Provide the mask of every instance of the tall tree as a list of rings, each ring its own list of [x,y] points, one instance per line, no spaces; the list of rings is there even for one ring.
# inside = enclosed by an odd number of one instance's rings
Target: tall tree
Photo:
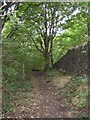
[[[50,64],[52,67],[53,63],[53,41],[55,37],[57,34],[58,33],[59,35],[59,32],[62,26],[61,25],[62,23],[66,21],[66,19],[68,19],[71,14],[71,8],[70,3],[67,3],[65,7],[64,4],[60,3],[33,3],[26,16],[26,19],[31,21],[31,27],[33,24],[34,28],[34,36],[37,36],[39,42],[39,46],[38,44],[34,37],[33,41],[36,47],[43,55],[45,62],[44,67],[44,71],[45,71],[49,68]],[[73,9],[72,12],[74,11]]]
[[[28,34],[32,40],[34,45],[37,49],[37,50],[41,52],[44,58],[45,63],[44,66],[44,71],[46,71],[49,67],[53,65],[53,43],[55,36],[59,34],[60,36],[60,31],[61,33],[65,29],[65,24],[66,24],[66,27],[71,27],[69,26],[72,25],[70,21],[74,19],[75,19],[76,15],[78,16],[80,13],[81,12],[82,12],[82,16],[85,11],[85,9],[81,9],[81,7],[84,8],[83,3],[76,3],[73,5],[70,3],[46,3],[38,2],[36,3],[20,3],[18,9],[18,11],[16,12],[18,19],[19,17],[19,22],[22,23],[26,23],[28,28],[30,31],[28,30]],[[14,25],[14,29],[6,36],[8,37],[12,37],[15,32],[16,31],[20,28],[20,24],[18,26],[18,22],[17,21]],[[10,16],[11,18],[14,14]],[[66,22],[67,24],[68,22],[68,26],[67,25]]]

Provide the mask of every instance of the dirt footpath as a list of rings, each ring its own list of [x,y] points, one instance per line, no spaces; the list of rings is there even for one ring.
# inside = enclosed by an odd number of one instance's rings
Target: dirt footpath
[[[56,90],[49,78],[45,78],[45,76],[41,74],[41,72],[34,71],[33,73],[32,71],[32,77],[31,79],[33,87],[32,94],[31,91],[27,93],[21,93],[23,92],[19,93],[22,95],[23,94],[29,97],[21,98],[23,99],[19,100],[17,101],[21,104],[16,105],[16,109],[15,113],[11,113],[7,115],[6,116],[14,118],[21,118],[23,120],[23,118],[69,118],[71,117],[71,113],[70,112],[71,108],[68,104],[68,106],[64,104],[62,100],[57,101],[56,98],[56,92],[57,92]],[[22,104],[20,103],[21,101],[22,103]]]
[[[51,82],[48,82],[51,80],[45,79],[45,77],[39,72],[34,72],[32,73],[33,85],[35,90],[37,94],[37,97],[34,104],[31,109],[34,109],[31,116],[29,117],[40,118],[64,118],[71,117],[70,112],[70,108],[68,105],[68,107],[63,104],[61,100],[61,103],[60,101],[56,101],[56,91],[54,87]]]

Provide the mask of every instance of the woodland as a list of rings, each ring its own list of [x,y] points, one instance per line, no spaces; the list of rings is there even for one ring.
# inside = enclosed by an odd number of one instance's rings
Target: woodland
[[[88,65],[88,53],[90,33],[90,2],[74,2],[73,4],[69,2],[2,2],[0,9],[2,24],[1,37],[2,35],[2,118],[22,118],[20,119],[29,118],[89,118],[88,109],[88,70],[89,72]]]

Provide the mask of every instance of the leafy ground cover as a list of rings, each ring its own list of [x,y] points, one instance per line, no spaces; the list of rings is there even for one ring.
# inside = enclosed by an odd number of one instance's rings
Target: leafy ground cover
[[[31,81],[29,80],[25,81],[27,80],[23,80],[21,81],[4,81],[3,83],[2,94],[3,94],[2,98],[3,106],[2,104],[2,109],[4,113],[7,112],[11,111],[15,111],[15,109],[14,105],[15,101],[16,101],[20,98],[18,97],[22,97],[23,94],[21,93],[26,93],[27,91],[27,93],[31,91],[32,89]],[[16,104],[18,104],[17,102]]]
[[[85,118],[83,117],[87,118],[88,116],[88,77],[85,75],[81,76],[77,76],[73,75],[72,76],[68,75],[64,76],[66,75],[62,75],[58,74],[59,75],[53,76],[53,83],[57,90],[56,96],[58,97],[56,99],[60,101],[63,100],[65,104],[69,104],[68,103],[72,105],[72,109],[71,109],[73,116],[73,117],[78,118],[76,117]],[[51,70],[48,74],[47,72],[47,76],[49,75],[51,78],[52,76]]]

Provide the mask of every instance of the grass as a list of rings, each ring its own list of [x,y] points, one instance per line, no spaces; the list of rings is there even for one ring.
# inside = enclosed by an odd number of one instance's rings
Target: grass
[[[29,92],[32,90],[32,85],[30,80],[24,80],[20,81],[22,80],[18,81],[15,80],[11,81],[7,81],[7,80],[3,82],[2,98],[3,103],[2,104],[2,108],[3,112],[15,111],[15,105],[12,104],[13,100],[14,102],[18,100],[16,99],[19,99],[21,96],[22,95],[24,94],[22,93]],[[24,96],[24,100],[25,98],[27,96]],[[19,95],[18,93],[19,91]],[[15,104],[17,104],[16,102]]]
[[[55,69],[49,69],[46,73],[46,77],[53,77],[59,75],[59,71]]]
[[[48,72],[47,75],[48,76],[52,78],[53,80],[53,84],[57,89],[57,96],[65,102],[65,104],[68,103],[73,106],[74,109],[71,110],[72,113],[75,118],[79,117],[80,118],[87,118],[88,114],[88,77],[85,75],[80,76],[72,75],[73,76],[68,75],[70,76],[66,75],[67,76],[60,74],[60,70],[58,73],[57,70],[52,70]]]
[[[59,70],[58,70],[54,68],[55,69],[50,69],[46,72],[46,76],[49,77],[56,77],[61,75],[65,75],[65,71],[61,69]]]

